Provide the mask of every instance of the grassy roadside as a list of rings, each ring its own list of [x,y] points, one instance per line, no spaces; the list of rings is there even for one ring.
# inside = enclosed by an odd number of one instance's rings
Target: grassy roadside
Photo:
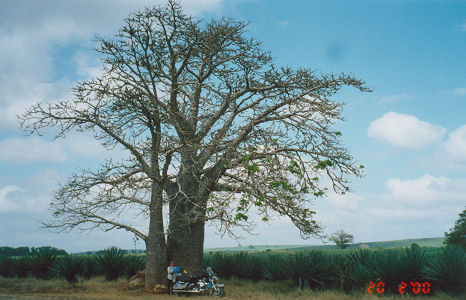
[[[30,297],[45,299],[66,299],[70,300],[79,299],[106,299],[111,300],[136,299],[140,300],[149,299],[175,299],[171,296],[152,294],[148,293],[143,290],[121,290],[121,286],[126,282],[122,279],[115,282],[111,282],[105,281],[103,277],[94,278],[90,280],[82,280],[75,284],[69,284],[62,280],[41,280],[33,278],[20,279],[14,278],[6,278],[0,277],[0,299],[16,299],[14,298],[6,298],[6,296],[21,296],[21,299],[34,299]],[[419,299],[419,297],[386,296],[380,297],[374,295],[362,294],[347,295],[336,291],[324,291],[298,290],[289,282],[281,282],[275,283],[264,281],[257,283],[253,283],[249,281],[234,279],[225,281],[226,291],[226,299],[230,299],[243,300],[247,299],[258,300],[280,300],[285,299],[302,300],[306,299],[321,300],[354,300],[358,299],[367,300],[383,299],[384,300],[407,299]],[[428,297],[429,300],[454,300],[465,299],[461,297],[454,297],[444,294],[438,294],[432,297]],[[215,297],[202,297],[202,299],[220,299]]]

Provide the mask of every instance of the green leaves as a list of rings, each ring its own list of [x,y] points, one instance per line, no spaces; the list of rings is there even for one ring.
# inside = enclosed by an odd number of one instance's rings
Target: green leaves
[[[246,221],[248,220],[248,216],[242,213],[238,213],[235,215],[235,219],[236,221],[240,221],[242,220]]]
[[[331,160],[327,159],[328,160],[319,161],[317,165],[315,167],[316,170],[322,170],[328,168],[326,167],[330,167],[334,166],[334,164]]]
[[[254,162],[250,164],[247,163],[250,161],[250,156],[246,155],[243,155],[241,159],[241,163],[247,168],[249,172],[254,172],[252,173],[259,171],[259,169],[258,164]]]
[[[269,186],[276,189],[281,187],[283,190],[293,193],[291,194],[296,194],[298,193],[297,189],[296,191],[292,185],[290,185],[287,181],[281,180],[277,180],[279,181],[274,181],[270,182]]]
[[[296,161],[292,160],[291,159],[289,166],[288,165],[287,170],[291,173],[296,175],[300,175],[302,173],[298,163]]]
[[[464,209],[459,215],[459,219],[456,220],[453,228],[451,228],[449,233],[445,233],[446,238],[444,243],[447,245],[455,245],[461,247],[465,250],[466,250],[466,209]]]
[[[248,170],[252,172],[256,172],[259,171],[259,168],[257,164],[255,163],[251,163],[253,164],[250,164],[247,166]]]

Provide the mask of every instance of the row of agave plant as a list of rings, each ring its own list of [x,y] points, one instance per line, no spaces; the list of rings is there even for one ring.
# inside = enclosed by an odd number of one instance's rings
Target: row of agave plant
[[[307,286],[312,289],[337,288],[347,292],[367,287],[370,281],[383,281],[388,291],[397,292],[400,282],[420,281],[431,281],[433,291],[440,290],[455,293],[463,293],[466,289],[466,252],[461,248],[449,247],[427,255],[425,249],[414,245],[408,248],[398,249],[374,250],[362,249],[335,253],[315,250],[280,253],[267,252],[257,253],[238,252],[234,253],[216,253],[204,255],[204,266],[210,266],[223,278],[227,279],[233,276],[254,281],[265,280],[278,281],[291,280],[301,288]],[[122,276],[130,277],[145,267],[145,257],[136,255],[127,255],[125,251],[116,247],[110,247],[98,255],[59,255],[52,251],[43,251],[31,257],[0,257],[0,275],[6,277],[25,277],[30,275],[44,279],[62,277],[71,282],[75,282],[78,276],[88,279],[94,276],[104,276],[108,280],[115,280]]]
[[[211,266],[222,278],[229,278],[233,276],[244,279],[249,279],[256,282],[263,279],[273,281],[292,280],[301,288],[307,286],[312,289],[335,288],[348,292],[367,288],[370,282],[384,282],[387,292],[397,293],[400,282],[422,282],[429,281],[432,286],[432,292],[442,290],[448,293],[460,294],[466,292],[466,253],[463,249],[452,247],[444,248],[434,254],[426,255],[425,249],[415,246],[404,248],[377,250],[361,249],[333,254],[327,251],[298,251],[291,254],[287,253],[248,253],[244,252],[230,253],[214,253],[205,256],[204,261],[205,266]]]
[[[105,276],[106,280],[115,280],[122,276],[130,277],[145,268],[145,256],[127,255],[125,250],[120,249],[116,247],[110,247],[98,255],[76,255],[72,254],[66,255],[59,255],[54,251],[42,251],[32,256],[14,257],[0,257],[0,275],[4,277],[16,277],[23,278],[31,275],[40,279],[48,279],[61,277],[72,283],[77,281],[78,276],[88,280],[93,276]]]

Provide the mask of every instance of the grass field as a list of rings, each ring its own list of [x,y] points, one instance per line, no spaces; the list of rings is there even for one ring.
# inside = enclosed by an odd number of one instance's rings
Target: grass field
[[[62,280],[41,280],[33,278],[20,279],[4,278],[0,277],[0,299],[66,299],[70,300],[81,299],[107,299],[111,300],[134,299],[158,299],[162,300],[167,299],[173,299],[174,297],[166,295],[151,294],[142,290],[136,290],[130,291],[121,289],[121,287],[126,281],[121,279],[115,282],[111,282],[105,281],[103,277],[99,277],[88,280],[82,280],[75,284],[69,284]],[[243,300],[247,299],[258,300],[274,300],[285,299],[302,300],[306,299],[325,300],[354,300],[358,299],[367,300],[383,299],[383,300],[406,299],[419,299],[419,297],[384,296],[382,297],[360,293],[349,295],[340,292],[332,291],[312,291],[307,289],[303,290],[296,289],[292,282],[282,282],[276,283],[264,281],[253,283],[250,281],[235,279],[225,281],[226,299],[232,299]],[[427,298],[431,300],[454,300],[465,299],[460,297],[453,297],[446,294],[440,294]],[[203,296],[201,299],[218,299],[220,298]]]

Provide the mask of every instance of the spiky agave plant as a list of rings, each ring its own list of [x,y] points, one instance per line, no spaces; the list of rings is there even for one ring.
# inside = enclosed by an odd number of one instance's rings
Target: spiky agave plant
[[[390,291],[394,293],[398,292],[398,287],[401,282],[422,281],[422,274],[421,272],[425,264],[425,254],[422,248],[416,247],[410,247],[412,248],[398,249],[388,249],[376,252],[372,255],[369,264],[369,272],[372,281],[384,281],[386,290]]]
[[[264,277],[269,280],[274,281],[281,281],[286,279],[286,271],[285,273],[286,268],[283,255],[281,254],[267,254],[264,260],[265,264]]]
[[[207,254],[204,254],[203,259],[203,269],[205,269],[209,266],[212,267],[213,258],[212,260],[213,254],[211,253]]]
[[[93,276],[98,274],[96,268],[98,263],[97,262],[97,258],[96,260],[95,256],[88,255],[84,257],[83,258],[81,274],[80,275],[84,278],[88,280]]]
[[[466,291],[466,253],[462,248],[451,246],[442,249],[441,253],[432,257],[431,261],[424,267],[423,272],[426,279],[431,280],[433,284],[446,292],[451,292],[456,294],[460,294]]]
[[[263,279],[265,266],[264,267],[265,260],[261,255],[255,254],[251,255],[246,253],[238,263],[237,265],[240,278],[249,279],[254,282],[258,282],[259,280]]]
[[[216,273],[222,278],[228,279],[232,277],[235,272],[236,268],[235,263],[235,258],[233,255],[226,253],[226,254],[218,252],[215,252],[211,257],[211,266]]]
[[[125,257],[124,268],[124,270],[128,278],[132,277],[133,276],[139,271],[141,271],[145,269],[145,262],[144,257],[136,255],[129,255]]]
[[[305,280],[308,278],[309,272],[308,257],[307,253],[303,252],[299,252],[289,256],[284,262],[284,269],[287,275],[287,278],[292,279],[295,283],[298,286],[302,289],[304,285]]]
[[[426,254],[424,249],[420,247],[416,244],[412,244],[411,247],[403,248],[403,253],[405,261],[405,271],[404,278],[399,278],[403,281],[408,282],[412,281],[416,281],[420,282],[424,279],[423,270],[427,262]]]
[[[100,266],[101,267],[107,281],[117,280],[124,270],[125,258],[126,251],[117,247],[111,247],[104,250],[102,254],[96,256],[97,261]]]
[[[286,269],[287,277],[295,281],[296,284],[302,289],[307,281],[310,288],[312,289],[320,287],[320,288],[329,283],[334,279],[332,272],[332,262],[330,256],[322,251],[313,250],[308,252],[299,252],[289,256],[285,261],[284,269]]]
[[[244,264],[245,264],[247,259],[248,259],[248,253],[244,251],[241,251],[233,253],[233,259],[234,263],[232,271],[234,276],[241,279],[246,279],[244,276],[242,269],[239,267]]]
[[[333,254],[332,257],[332,262],[333,262],[332,266],[331,271],[334,277],[334,286],[337,288],[346,292],[350,292],[355,285],[353,280],[349,276],[352,265],[351,265],[349,260],[346,255],[342,254]]]
[[[27,277],[28,272],[32,269],[31,262],[31,258],[28,256],[22,256],[15,259],[14,268],[14,270],[18,278],[23,278]]]
[[[406,269],[404,263],[405,265],[406,260],[404,259],[402,251],[399,249],[387,249],[373,254],[369,267],[369,271],[371,275],[371,281],[384,281],[386,289],[392,292],[396,291],[401,278],[405,276]]]
[[[51,266],[51,271],[60,276],[64,278],[67,282],[72,283],[77,282],[76,276],[82,271],[83,265],[83,261],[82,257],[75,255],[65,255],[57,258],[52,267]]]
[[[42,249],[34,255],[33,255],[31,259],[32,271],[33,275],[37,278],[44,279],[50,278],[52,275],[50,270],[56,260],[58,256],[57,251],[53,249]]]
[[[0,255],[0,275],[4,277],[13,277],[14,275],[14,270],[15,264],[13,258],[6,256]]]
[[[365,249],[358,249],[354,250],[347,254],[348,266],[347,275],[349,279],[354,285],[354,287],[359,288],[368,285],[369,281],[373,279],[370,270],[371,263],[375,254],[376,256],[379,251],[375,252],[373,250]]]
[[[314,250],[308,253],[308,264],[310,267],[308,277],[308,281],[310,289],[318,288],[322,288],[330,283],[336,279],[332,271],[333,263],[332,256],[327,253],[323,251]]]
[[[359,264],[362,265],[368,265],[371,259],[371,254],[372,256],[373,251],[368,249],[355,249],[357,250],[353,250],[347,254],[347,258],[350,264],[353,265]]]

